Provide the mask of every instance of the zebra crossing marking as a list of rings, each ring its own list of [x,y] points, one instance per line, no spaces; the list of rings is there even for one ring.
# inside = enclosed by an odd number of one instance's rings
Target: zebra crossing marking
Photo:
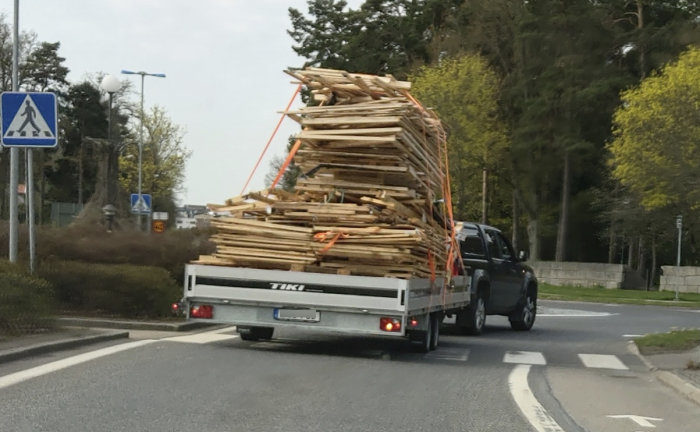
[[[454,361],[459,361],[464,362],[468,361],[470,350],[461,348],[440,348],[436,351],[433,351],[423,356],[427,359],[432,359]]]
[[[168,341],[185,343],[202,344],[217,342],[239,338],[239,335],[225,334],[227,332],[235,330],[235,327],[227,327],[206,332],[191,334],[189,335],[179,336],[162,339],[164,341]]]
[[[628,370],[628,367],[621,362],[617,356],[613,355],[589,354],[578,354],[578,356],[581,360],[585,367],[590,368],[607,369],[624,370]]]
[[[546,365],[547,362],[544,356],[541,352],[519,351],[506,351],[506,352],[503,358],[504,363],[520,364],[539,365]]]

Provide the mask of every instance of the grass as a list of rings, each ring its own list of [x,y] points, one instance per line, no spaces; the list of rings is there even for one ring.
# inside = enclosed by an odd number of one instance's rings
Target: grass
[[[590,302],[647,305],[655,305],[679,307],[684,307],[700,309],[700,294],[690,293],[679,293],[679,301],[674,301],[675,293],[667,291],[652,291],[609,289],[598,287],[562,286],[557,286],[544,283],[540,283],[538,293],[540,299]]]
[[[685,329],[681,330],[676,330],[666,333],[652,333],[634,340],[642,354],[650,354],[666,352],[683,352],[694,348],[700,345],[700,329]]]

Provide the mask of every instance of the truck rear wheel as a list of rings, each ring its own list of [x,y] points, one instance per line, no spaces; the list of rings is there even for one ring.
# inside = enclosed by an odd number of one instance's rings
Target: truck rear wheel
[[[238,326],[237,330],[242,340],[249,341],[268,340],[272,338],[274,332],[274,328],[270,327],[258,327],[242,326]]]
[[[486,314],[485,299],[483,295],[478,295],[469,306],[458,313],[457,320],[457,324],[463,333],[471,335],[478,335],[482,333],[485,324]]]

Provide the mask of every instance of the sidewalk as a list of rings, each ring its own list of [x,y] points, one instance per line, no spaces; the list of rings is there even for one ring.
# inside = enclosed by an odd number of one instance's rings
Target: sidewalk
[[[0,364],[29,357],[36,355],[69,349],[99,343],[112,340],[129,338],[129,331],[149,331],[174,332],[189,331],[206,326],[206,324],[186,322],[162,322],[146,321],[114,320],[70,317],[72,318],[58,318],[57,328],[29,335],[13,336],[0,336]]]
[[[643,355],[638,352],[636,345],[632,344],[633,350],[656,376],[662,382],[676,391],[680,393],[700,406],[700,369],[688,369],[689,362],[693,361],[696,365],[700,366],[700,345],[693,350],[677,353],[667,353]]]

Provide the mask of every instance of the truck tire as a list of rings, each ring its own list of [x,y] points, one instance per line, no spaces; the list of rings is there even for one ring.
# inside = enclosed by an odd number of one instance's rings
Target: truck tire
[[[268,340],[272,338],[274,332],[274,328],[270,327],[258,327],[238,326],[237,330],[242,340],[249,341]]]
[[[534,324],[536,316],[537,302],[537,298],[536,291],[529,289],[519,303],[514,311],[509,318],[510,324],[512,329],[518,331],[529,331]]]
[[[486,303],[483,295],[478,295],[469,306],[458,313],[457,322],[461,330],[464,334],[475,335],[480,335],[483,331],[486,319]]]
[[[441,317],[440,313],[437,312],[430,315],[430,321],[432,321],[431,329],[431,333],[429,350],[434,350],[439,346],[440,329]]]

